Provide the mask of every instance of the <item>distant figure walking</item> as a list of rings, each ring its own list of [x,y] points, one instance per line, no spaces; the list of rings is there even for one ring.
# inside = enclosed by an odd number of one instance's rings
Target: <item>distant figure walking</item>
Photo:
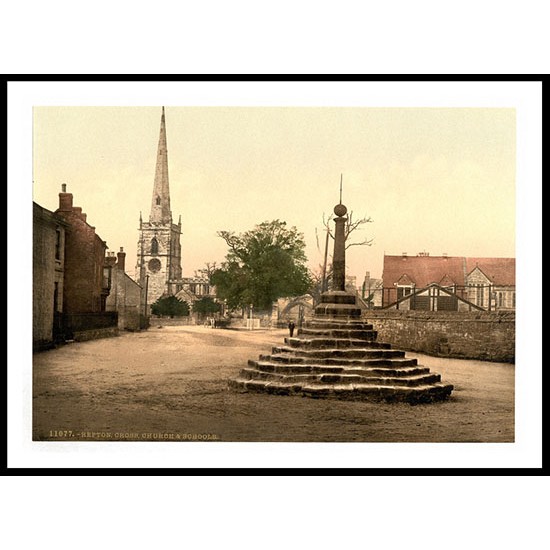
[[[290,337],[293,337],[293,335],[295,327],[295,323],[291,320],[288,324],[289,333]]]

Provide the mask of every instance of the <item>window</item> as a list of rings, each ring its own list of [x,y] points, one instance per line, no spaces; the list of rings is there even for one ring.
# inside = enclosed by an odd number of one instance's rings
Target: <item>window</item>
[[[480,284],[478,286],[477,284],[476,302],[479,306],[483,307],[484,303],[484,286]]]
[[[158,259],[154,258],[149,261],[148,266],[150,271],[154,273],[160,271],[161,267],[161,263]]]
[[[57,228],[56,231],[55,255],[55,259],[57,260],[61,260],[61,229]]]
[[[156,205],[160,205],[161,204],[161,200],[159,196],[157,196],[156,199]]]
[[[102,284],[103,290],[107,290],[111,288],[111,267],[107,266],[106,265],[103,269],[103,282]]]
[[[402,298],[411,294],[413,289],[412,286],[398,286],[397,289],[397,297],[398,299]]]
[[[158,242],[156,238],[154,236],[153,239],[151,241],[151,254],[158,254]]]

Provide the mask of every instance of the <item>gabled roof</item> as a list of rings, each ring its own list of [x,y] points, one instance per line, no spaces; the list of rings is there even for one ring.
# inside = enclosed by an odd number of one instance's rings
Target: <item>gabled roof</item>
[[[444,277],[453,281],[458,285],[463,285],[465,279],[464,258],[460,257],[440,256],[391,256],[385,255],[384,260],[383,275],[384,287],[392,287],[404,275],[415,282],[417,288],[425,287],[432,283],[439,283]]]
[[[406,273],[404,273],[399,279],[397,282],[400,285],[411,285],[416,284],[414,279],[413,279]]]
[[[417,288],[422,288],[436,282],[448,286],[451,282],[460,286],[465,285],[467,276],[477,267],[495,284],[505,286],[515,286],[515,258],[474,258],[443,256],[408,256],[404,255],[396,256],[384,255],[383,279],[384,287],[392,287],[405,276],[414,281]]]
[[[515,286],[515,258],[465,258],[466,262],[466,272],[468,276],[477,266],[481,270],[486,277],[492,282],[497,285],[506,286]]]

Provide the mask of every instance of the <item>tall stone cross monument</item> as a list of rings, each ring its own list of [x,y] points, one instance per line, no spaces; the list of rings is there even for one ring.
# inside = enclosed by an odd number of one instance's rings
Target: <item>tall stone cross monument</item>
[[[313,319],[299,329],[297,337],[286,337],[284,346],[273,346],[271,354],[260,355],[259,360],[249,360],[247,365],[236,378],[229,380],[229,387],[240,392],[262,392],[279,395],[376,401],[404,401],[412,403],[426,403],[448,399],[453,389],[453,385],[441,383],[441,376],[418,364],[417,359],[407,359],[403,350],[394,350],[389,343],[377,342],[377,332],[371,324],[361,317],[361,310],[356,303],[356,295],[345,290],[345,252],[347,209],[342,203],[340,193],[340,203],[334,207],[335,225],[333,267],[333,289],[322,294]]]
[[[345,288],[345,264],[346,236],[347,208],[342,202],[342,188],[340,183],[340,201],[334,208],[335,220],[334,244],[333,261],[333,286],[332,290],[323,293],[319,304],[315,310],[316,315],[330,315],[340,317],[344,316],[351,317],[361,317],[361,309],[356,304],[356,295],[352,293],[347,292]]]

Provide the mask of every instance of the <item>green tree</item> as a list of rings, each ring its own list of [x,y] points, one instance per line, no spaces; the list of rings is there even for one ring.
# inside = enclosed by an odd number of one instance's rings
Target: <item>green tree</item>
[[[151,307],[151,312],[155,315],[175,317],[184,316],[188,316],[190,311],[189,304],[185,301],[180,300],[174,296],[169,296],[167,297],[160,297]]]
[[[221,309],[221,305],[213,300],[213,297],[205,296],[199,300],[195,301],[193,305],[193,311],[200,314],[211,314],[219,312]]]
[[[211,283],[215,285],[218,298],[227,300],[227,304],[230,308],[243,307],[253,304],[256,309],[263,310],[270,309],[272,304],[277,298],[285,296],[297,296],[305,293],[310,285],[310,276],[306,266],[305,245],[303,236],[295,227],[287,228],[286,222],[275,220],[257,225],[251,230],[238,235],[228,231],[219,231],[218,235],[225,240],[229,248],[225,263],[211,275]]]

